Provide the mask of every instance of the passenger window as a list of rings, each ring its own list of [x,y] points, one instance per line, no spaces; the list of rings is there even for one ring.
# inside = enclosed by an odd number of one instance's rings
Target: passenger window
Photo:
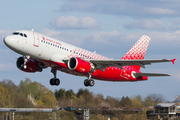
[[[21,33],[20,34],[23,38],[23,34]]]
[[[67,50],[68,52],[68,49]]]

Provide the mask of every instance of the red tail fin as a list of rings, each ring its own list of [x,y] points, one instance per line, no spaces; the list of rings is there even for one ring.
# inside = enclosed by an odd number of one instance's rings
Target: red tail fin
[[[151,38],[145,35],[143,35],[136,43],[124,56],[124,57],[121,58],[121,60],[140,60],[144,59],[145,54],[149,44],[150,39]],[[135,66],[130,66],[128,67],[133,67],[137,70],[140,70],[140,66],[138,65],[133,65]]]

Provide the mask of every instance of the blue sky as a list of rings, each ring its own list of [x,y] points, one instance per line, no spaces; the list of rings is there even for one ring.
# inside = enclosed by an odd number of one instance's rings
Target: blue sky
[[[149,81],[137,82],[106,82],[95,80],[95,86],[91,88],[87,88],[91,91],[96,94],[100,93],[104,95],[104,97],[109,96],[120,98],[123,96],[128,96],[141,95],[143,98],[152,93],[161,94],[169,101],[173,101],[177,95],[180,95],[179,89],[180,83],[180,57],[179,53],[180,49],[180,7],[179,9],[180,1],[176,0],[135,0],[75,0],[15,0],[17,1],[8,0],[1,2],[0,13],[1,18],[0,21],[0,53],[1,57],[0,62],[0,80],[7,79],[12,80],[15,84],[19,84],[20,80],[24,80],[26,78],[30,78],[31,80],[39,82],[54,92],[55,89],[65,88],[67,90],[72,89],[76,92],[81,88],[85,88],[83,84],[85,77],[79,77],[59,72],[57,76],[61,81],[61,85],[57,87],[49,86],[49,79],[53,77],[50,71],[50,68],[46,69],[41,73],[32,74],[23,72],[16,68],[16,59],[20,56],[6,47],[2,41],[5,36],[16,30],[20,30],[24,29],[29,30],[34,29],[35,32],[38,32],[46,35],[92,51],[97,51],[97,53],[110,58],[119,59],[129,50],[142,35],[146,35],[152,37],[146,54],[145,59],[171,59],[176,58],[175,65],[168,63],[153,64],[141,70],[143,72],[167,73],[173,75],[170,77],[152,77],[147,80]]]

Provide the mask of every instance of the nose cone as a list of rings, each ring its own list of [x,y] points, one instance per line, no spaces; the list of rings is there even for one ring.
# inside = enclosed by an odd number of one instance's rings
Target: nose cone
[[[9,47],[11,46],[13,39],[11,36],[7,36],[6,38],[5,36],[3,40],[5,45]]]

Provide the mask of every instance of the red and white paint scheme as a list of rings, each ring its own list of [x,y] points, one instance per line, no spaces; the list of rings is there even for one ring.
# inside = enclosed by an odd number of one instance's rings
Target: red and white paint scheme
[[[84,86],[94,86],[94,79],[106,81],[128,81],[132,82],[137,81],[143,81],[148,79],[148,76],[169,76],[168,74],[146,73],[141,73],[140,70],[141,67],[145,68],[145,65],[148,65],[152,63],[165,62],[171,62],[174,64],[175,59],[171,60],[164,59],[156,60],[143,60],[150,40],[150,37],[143,35],[137,42],[122,58],[118,60],[110,59],[106,57],[100,55],[72,45],[66,43],[46,36],[32,31],[20,30],[21,31],[16,31],[10,35],[5,37],[3,41],[8,48],[24,56],[18,58],[16,63],[18,68],[23,71],[32,73],[36,72],[40,72],[47,67],[51,67],[51,71],[55,77],[50,80],[50,85],[60,85],[60,80],[56,76],[57,70],[71,74],[79,76],[85,76],[88,78],[84,82]]]

